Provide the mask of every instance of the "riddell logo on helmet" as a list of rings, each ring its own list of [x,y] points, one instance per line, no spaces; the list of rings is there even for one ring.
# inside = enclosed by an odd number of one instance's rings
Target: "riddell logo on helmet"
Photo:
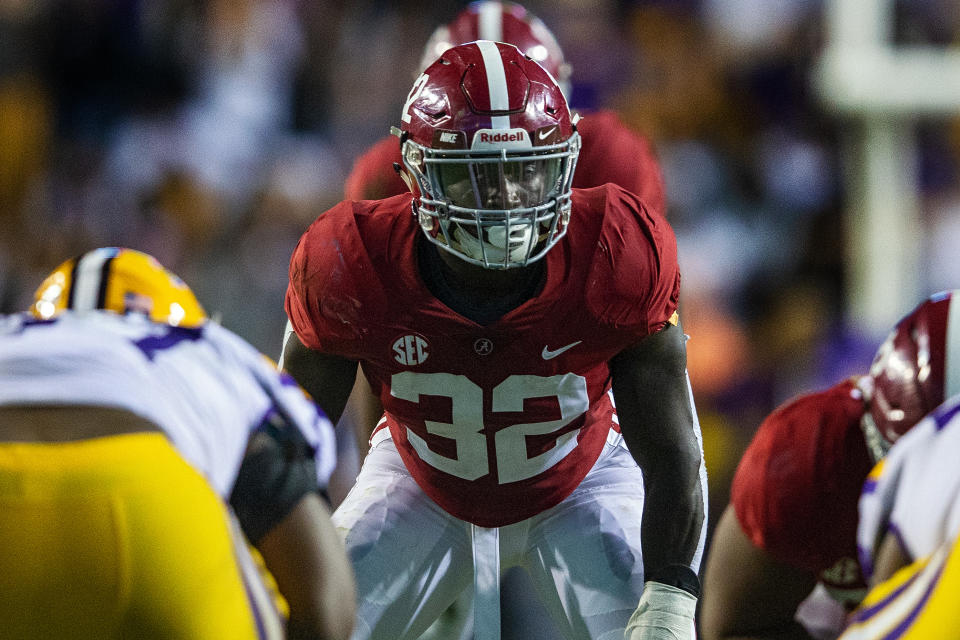
[[[526,130],[519,128],[513,129],[482,129],[477,131],[474,135],[472,149],[493,148],[528,148],[531,146],[529,136]]]
[[[512,142],[522,140],[524,136],[519,132],[489,133],[483,132],[478,134],[481,142],[487,143],[504,142]]]

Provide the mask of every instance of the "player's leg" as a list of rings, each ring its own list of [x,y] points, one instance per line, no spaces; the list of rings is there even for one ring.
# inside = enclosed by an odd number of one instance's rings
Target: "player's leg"
[[[59,451],[54,445],[0,443],[0,607],[0,636],[6,640],[37,638],[118,638],[122,616],[123,560],[117,546],[111,501],[108,494],[93,492],[81,501],[77,495],[64,496],[60,486]]]
[[[77,639],[134,637],[201,640],[230,637],[245,640],[280,636],[280,621],[270,605],[262,611],[255,610],[238,565],[224,504],[199,474],[183,461],[161,434],[150,433],[57,444],[0,444],[0,542],[6,551],[0,557],[0,638],[68,637]]]
[[[554,623],[537,594],[528,572],[521,567],[513,567],[504,572],[501,582],[501,598],[502,640],[556,640],[560,635]]]
[[[559,631],[568,639],[621,640],[629,617],[635,609],[643,588],[643,568],[640,541],[640,528],[643,505],[643,484],[640,470],[625,447],[607,444],[597,463],[577,489],[557,506],[532,518],[524,564],[541,599]]]
[[[132,459],[140,459],[143,475],[137,486],[126,490],[117,508],[117,519],[125,530],[125,550],[128,560],[127,570],[131,587],[128,609],[124,622],[125,637],[152,638],[235,638],[254,639],[283,637],[282,623],[274,601],[247,549],[246,542],[228,508],[200,474],[191,467],[170,447],[154,452],[148,457],[131,455]]]
[[[333,522],[342,536],[355,573],[358,596],[357,619],[352,640],[412,640],[419,637],[472,582],[472,567],[469,525],[447,514],[422,491],[407,471],[392,441],[388,439],[374,445],[364,461],[356,484],[333,514]]]

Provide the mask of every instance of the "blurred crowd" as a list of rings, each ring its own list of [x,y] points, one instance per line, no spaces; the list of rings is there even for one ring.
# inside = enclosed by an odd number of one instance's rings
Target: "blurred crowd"
[[[65,259],[99,245],[126,245],[152,254],[189,283],[211,313],[269,355],[278,355],[285,317],[282,306],[289,256],[300,234],[317,214],[339,201],[353,158],[396,123],[426,41],[434,27],[453,18],[464,2],[292,0],[0,0],[0,312],[24,309],[43,276]],[[810,84],[810,70],[825,42],[822,2],[815,0],[555,0],[524,3],[554,30],[573,69],[573,108],[611,107],[655,143],[667,187],[669,219],[677,231],[683,275],[682,320],[689,336],[689,367],[704,433],[714,517],[725,503],[730,474],[753,430],[776,403],[866,369],[881,337],[863,333],[844,316],[845,260],[844,172],[853,169],[842,152],[847,124],[824,110]],[[925,292],[960,285],[960,254],[952,248],[960,233],[960,127],[955,120],[919,122],[920,170],[917,177],[927,225]],[[895,42],[950,46],[960,33],[959,4],[950,0],[915,0],[896,3]]]

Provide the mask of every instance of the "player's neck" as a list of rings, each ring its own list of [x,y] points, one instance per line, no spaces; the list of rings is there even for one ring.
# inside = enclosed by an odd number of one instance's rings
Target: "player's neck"
[[[541,260],[527,267],[504,270],[488,269],[471,264],[425,241],[420,244],[420,268],[423,279],[427,286],[436,297],[453,310],[481,324],[489,324],[532,297],[540,290],[545,272],[545,261]]]

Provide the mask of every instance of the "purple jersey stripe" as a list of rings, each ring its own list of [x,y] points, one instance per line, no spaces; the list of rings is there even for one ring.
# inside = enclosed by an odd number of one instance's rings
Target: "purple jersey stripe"
[[[923,595],[913,608],[909,615],[904,618],[889,634],[885,636],[884,640],[895,640],[904,634],[909,628],[915,620],[929,599],[933,591],[936,587],[943,572],[945,566],[941,565],[925,591]]]
[[[946,410],[935,410],[933,416],[936,422],[936,430],[939,431],[943,429],[947,424],[960,410],[960,402],[956,402]]]
[[[903,584],[886,597],[875,604],[869,607],[856,611],[850,620],[850,624],[860,623],[865,621],[887,606],[892,601],[898,597],[915,581],[919,574],[914,574]]]
[[[870,550],[858,544],[857,547],[857,554],[862,574],[869,580],[873,574],[873,569],[872,554]]]
[[[242,571],[243,577],[243,583],[247,598],[253,615],[257,630],[257,637],[262,640],[270,640],[261,614],[258,608],[257,603],[248,581],[248,576]]]

